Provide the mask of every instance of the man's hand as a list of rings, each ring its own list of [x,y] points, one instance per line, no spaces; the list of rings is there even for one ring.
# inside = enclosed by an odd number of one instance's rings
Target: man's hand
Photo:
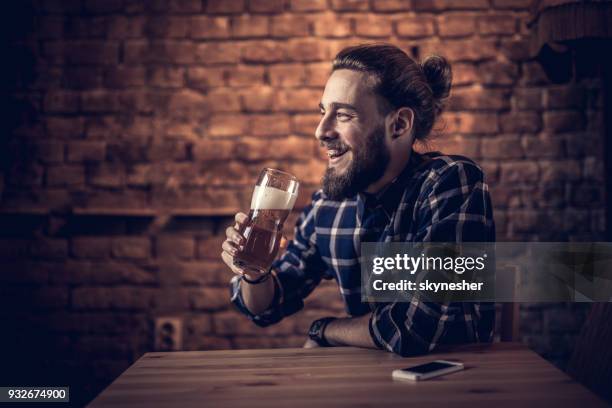
[[[303,348],[308,348],[306,349],[312,348],[316,348],[320,347],[316,342],[309,338],[308,338],[305,343],[304,342]]]
[[[253,276],[242,269],[234,265],[234,257],[245,243],[246,241],[244,237],[240,232],[240,231],[248,220],[248,216],[242,212],[238,212],[235,216],[235,224],[226,229],[226,239],[223,243],[221,256],[223,261],[231,270],[235,274],[244,276],[246,274],[247,278],[253,280],[257,278],[257,276]]]

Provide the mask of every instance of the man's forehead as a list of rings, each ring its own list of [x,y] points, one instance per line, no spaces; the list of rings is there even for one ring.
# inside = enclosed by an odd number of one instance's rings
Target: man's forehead
[[[375,96],[372,90],[372,78],[366,73],[345,69],[341,69],[333,72],[327,82],[321,102],[325,106],[332,103],[339,103],[350,104],[356,106],[367,104],[374,101]]]

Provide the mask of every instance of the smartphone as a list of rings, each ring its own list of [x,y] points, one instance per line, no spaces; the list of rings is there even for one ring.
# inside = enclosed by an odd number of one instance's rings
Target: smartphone
[[[395,379],[418,381],[436,377],[458,371],[463,370],[464,366],[462,363],[442,360],[437,360],[431,362],[403,369],[397,369],[392,372],[392,377]]]

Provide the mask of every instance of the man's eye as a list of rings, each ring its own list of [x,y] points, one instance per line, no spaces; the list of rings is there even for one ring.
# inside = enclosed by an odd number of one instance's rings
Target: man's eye
[[[337,112],[336,116],[339,120],[344,121],[350,120],[353,117],[350,114],[341,112]]]
[[[325,112],[324,111],[320,111],[320,115],[323,116],[325,115]]]

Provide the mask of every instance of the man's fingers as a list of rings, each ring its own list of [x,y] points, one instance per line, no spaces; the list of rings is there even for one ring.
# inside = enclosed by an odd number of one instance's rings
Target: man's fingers
[[[234,242],[227,240],[225,240],[222,245],[222,249],[226,252],[231,256],[234,257],[236,254],[238,250],[237,246]]]
[[[245,213],[239,212],[237,214],[236,212],[235,219],[236,223],[241,224],[245,223],[247,221],[248,217]]]
[[[228,253],[224,251],[224,252],[221,253],[221,256],[225,264],[231,269],[234,274],[243,275],[244,273],[241,268],[236,267],[233,263],[233,257]]]
[[[229,226],[226,230],[226,237],[233,242],[238,245],[243,245],[244,243],[244,239],[240,233],[233,227]]]

